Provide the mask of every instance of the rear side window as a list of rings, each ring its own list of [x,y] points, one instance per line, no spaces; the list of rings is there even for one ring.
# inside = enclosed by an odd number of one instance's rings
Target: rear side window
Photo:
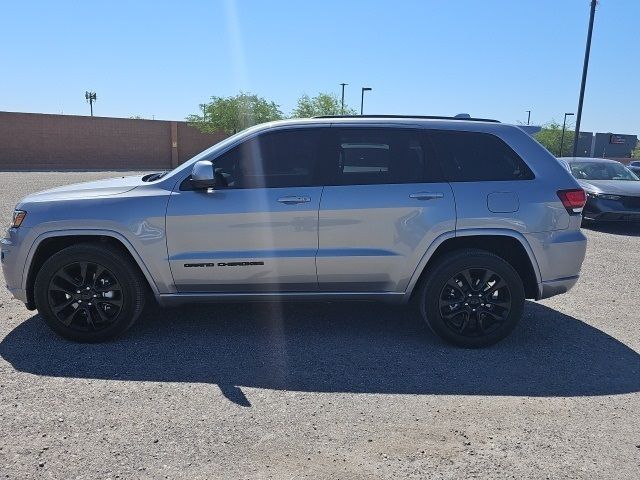
[[[482,133],[455,131],[434,131],[429,134],[447,180],[454,182],[531,180],[535,177],[532,172],[522,159],[504,142],[494,135]]]
[[[431,151],[427,151],[423,134],[420,130],[361,128],[334,128],[332,132],[331,140],[327,152],[330,160],[327,164],[330,170],[328,174],[328,184],[340,185],[419,183],[427,181],[437,181],[441,178]]]

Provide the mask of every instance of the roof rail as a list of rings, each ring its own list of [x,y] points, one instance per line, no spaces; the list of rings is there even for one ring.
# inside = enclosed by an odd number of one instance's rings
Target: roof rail
[[[457,116],[453,117],[447,116],[433,116],[411,115],[323,115],[311,117],[317,119],[344,118],[357,118],[390,119],[421,119],[444,120],[469,121],[491,122],[496,123],[500,123],[498,120],[492,119],[469,117],[463,117]]]

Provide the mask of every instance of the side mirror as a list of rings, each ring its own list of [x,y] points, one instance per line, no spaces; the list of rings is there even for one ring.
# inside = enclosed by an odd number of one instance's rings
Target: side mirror
[[[191,182],[194,188],[202,189],[213,188],[219,185],[214,172],[212,161],[202,160],[196,162],[193,166],[191,176]]]

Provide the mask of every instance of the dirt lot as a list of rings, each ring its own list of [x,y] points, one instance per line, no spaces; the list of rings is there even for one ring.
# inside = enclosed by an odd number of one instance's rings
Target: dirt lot
[[[493,348],[473,352],[452,348],[435,339],[408,309],[362,304],[227,305],[150,311],[124,338],[102,345],[77,345],[55,337],[35,314],[0,291],[0,478],[302,478],[637,478],[640,467],[640,226],[588,230],[589,247],[581,281],[570,294],[541,302],[527,302],[525,318],[512,336]],[[60,184],[114,175],[103,173],[0,173],[0,216],[6,224],[14,204],[23,194]]]

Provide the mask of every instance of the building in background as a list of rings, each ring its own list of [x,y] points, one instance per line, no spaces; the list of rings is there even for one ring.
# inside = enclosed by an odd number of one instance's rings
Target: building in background
[[[632,152],[636,147],[638,140],[637,135],[604,133],[580,132],[578,140],[577,156],[586,157],[607,158],[622,159],[631,158]]]

